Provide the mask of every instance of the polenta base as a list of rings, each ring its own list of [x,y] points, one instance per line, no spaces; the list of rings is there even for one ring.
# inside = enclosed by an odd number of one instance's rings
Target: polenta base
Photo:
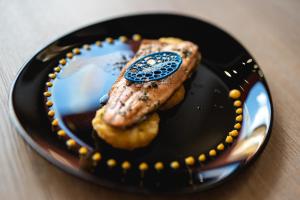
[[[184,99],[185,93],[185,89],[183,85],[178,89],[174,92],[174,93],[163,105],[159,107],[159,110],[166,110],[170,109],[178,104]]]
[[[158,114],[156,113],[151,114],[147,119],[132,127],[124,129],[116,128],[111,126],[107,124],[103,121],[103,115],[105,111],[105,106],[96,112],[96,115],[92,122],[93,127],[96,131],[99,137],[111,145],[116,148],[131,150],[147,146],[156,136],[158,132],[159,128],[159,121],[160,119]]]

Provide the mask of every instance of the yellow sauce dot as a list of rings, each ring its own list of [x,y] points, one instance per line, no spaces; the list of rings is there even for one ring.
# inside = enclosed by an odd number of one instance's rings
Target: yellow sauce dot
[[[185,164],[191,166],[195,164],[195,160],[194,157],[190,156],[186,158],[185,159]]]
[[[66,64],[66,60],[64,59],[62,59],[58,62],[62,65],[65,65]]]
[[[98,152],[97,152],[93,154],[92,159],[92,160],[97,162],[101,160],[102,158],[101,154]]]
[[[130,162],[126,161],[124,161],[121,166],[124,170],[127,170],[131,168],[131,166]]]
[[[51,82],[46,82],[46,86],[51,87],[53,86],[53,83]]]
[[[232,143],[233,141],[233,140],[232,136],[227,136],[225,140],[226,143]]]
[[[234,99],[238,99],[241,95],[241,92],[239,90],[235,89],[231,90],[229,93],[229,97]]]
[[[53,102],[49,100],[49,101],[46,102],[46,106],[51,107],[53,104]]]
[[[113,167],[115,167],[117,163],[116,164],[116,160],[112,159],[108,159],[110,160],[107,160],[107,165],[112,168]]]
[[[73,53],[70,52],[66,54],[67,58],[69,58],[69,59],[73,58]]]
[[[216,156],[217,153],[216,150],[213,149],[209,151],[209,155],[212,156]]]
[[[242,115],[238,115],[236,118],[236,121],[241,122],[243,118],[242,119]]]
[[[72,148],[76,146],[76,141],[72,139],[68,139],[66,143],[66,145],[70,148]]]
[[[154,166],[154,168],[158,171],[162,170],[164,167],[163,163],[161,162],[156,162]]]
[[[133,40],[136,41],[140,41],[141,39],[141,35],[137,34],[134,34],[132,37]]]
[[[73,51],[73,53],[77,55],[80,54],[80,49],[78,48],[74,48]]]
[[[48,112],[48,116],[53,117],[55,115],[55,111],[51,110]]]
[[[223,151],[225,147],[223,143],[221,143],[217,146],[217,150],[222,151]]]
[[[50,73],[48,76],[49,78],[54,79],[56,78],[56,74],[54,73]]]
[[[236,107],[240,107],[242,104],[243,103],[239,100],[234,101],[234,104],[232,104]]]
[[[113,38],[109,37],[108,37],[104,40],[109,43],[113,43]]]
[[[90,45],[86,44],[82,46],[84,47],[83,48],[86,50],[90,50]]]
[[[98,46],[101,46],[102,45],[101,41],[97,41],[94,43]]]
[[[120,35],[119,40],[124,43],[125,42],[128,40],[126,36],[121,36]]]
[[[148,168],[149,168],[147,163],[143,162],[141,164],[140,162],[139,169],[139,170],[144,171],[148,170]]]
[[[85,147],[81,147],[78,152],[79,152],[80,155],[87,155],[88,151],[89,150]]]
[[[241,108],[237,108],[236,110],[236,114],[241,114],[243,111],[243,109]]]
[[[206,155],[204,154],[200,154],[198,158],[198,159],[200,162],[204,162],[206,159]]]
[[[54,119],[51,124],[53,125],[51,126],[58,126],[58,124],[59,124],[57,119]]]
[[[241,128],[241,124],[240,123],[236,123],[234,126],[235,129],[240,129]]]
[[[61,68],[59,67],[55,67],[54,70],[56,72],[60,72],[61,70]]]
[[[66,136],[66,132],[63,130],[59,130],[57,133],[57,135],[61,137],[65,137]]]
[[[42,94],[46,97],[50,97],[51,95],[51,93],[47,91]]]
[[[174,169],[178,169],[180,166],[179,162],[177,161],[173,161],[172,163],[171,161],[170,167]]]
[[[237,130],[233,130],[229,132],[229,135],[233,137],[239,136],[237,135],[239,134]]]

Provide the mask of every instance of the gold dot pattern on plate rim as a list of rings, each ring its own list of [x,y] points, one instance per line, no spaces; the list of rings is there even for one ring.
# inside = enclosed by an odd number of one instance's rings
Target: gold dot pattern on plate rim
[[[221,143],[217,146],[217,150],[222,151],[226,148],[225,147],[223,143]]]
[[[139,164],[139,169],[140,171],[144,171],[148,170],[149,167],[147,163],[145,162],[143,162]]]
[[[170,167],[174,169],[178,169],[180,167],[180,163],[177,161],[173,161],[170,163]]]
[[[229,135],[233,137],[237,137],[239,133],[238,132],[237,130],[233,130],[229,132]]]
[[[66,136],[66,132],[63,130],[59,130],[58,132],[57,130],[57,135],[60,137],[65,137]]]
[[[51,124],[53,125],[51,126],[58,126],[58,120],[56,119],[54,119]]]
[[[72,139],[68,139],[66,143],[66,144],[68,147],[69,148],[74,148],[76,145],[76,141]]]
[[[165,165],[161,162],[156,162],[154,166],[154,168],[158,171],[159,171],[163,170],[164,166]]]
[[[107,37],[105,40],[106,42],[112,44],[114,41],[114,39],[110,37]]]
[[[83,49],[88,50],[92,49],[91,48],[90,45],[86,44],[84,44],[83,47]]]
[[[241,124],[240,123],[236,123],[234,126],[235,129],[240,129],[241,128]]]
[[[233,140],[232,136],[227,136],[225,140],[226,143],[232,143],[233,141]]]
[[[48,111],[48,116],[51,117],[53,117],[55,115],[55,111],[51,110]]]
[[[50,97],[51,95],[52,94],[48,91],[47,91],[42,94],[46,97]]]
[[[53,104],[53,102],[49,100],[46,102],[46,106],[51,107]]]
[[[102,157],[100,153],[98,152],[97,152],[93,154],[92,159],[94,161],[100,161]]]
[[[206,159],[206,155],[203,153],[199,155],[198,159],[200,162],[204,162]]]
[[[61,59],[59,62],[59,64],[64,65],[67,63],[66,59]]]
[[[96,46],[102,46],[102,42],[101,41],[97,41],[95,42]]]
[[[80,49],[78,48],[74,48],[73,51],[73,53],[77,55],[81,53]]]
[[[234,130],[230,131],[224,140],[225,144],[229,144],[233,143],[235,137],[237,137],[239,133],[238,129],[242,127],[241,123],[243,119],[242,114],[243,113],[242,104],[241,99],[240,101],[241,94],[240,90],[236,89],[229,90],[228,96],[235,101],[233,101],[233,106],[235,107],[235,111],[236,115],[235,120]],[[56,79],[57,73],[61,73],[61,66],[67,65],[67,59],[70,59],[82,53],[80,48],[73,48],[72,52],[67,53],[65,58],[59,59],[59,65],[53,68],[55,73],[49,73],[49,79]],[[71,138],[69,139],[65,137],[68,135],[64,130],[58,130],[57,135],[61,138],[66,138],[66,139],[66,144],[68,148],[73,148],[78,145],[74,139]],[[214,157],[217,155],[217,151],[215,149],[211,149],[207,154],[203,153],[199,154],[198,159],[199,162],[202,163],[206,161],[207,157]],[[189,156],[184,159],[184,163],[188,166],[192,166],[196,163],[193,156]],[[160,171],[164,169],[164,164],[158,160],[153,166],[156,171]],[[93,154],[92,159],[97,164],[102,158],[101,152],[97,152]],[[115,159],[112,158],[107,160],[106,165],[111,168],[117,166],[117,163]],[[130,161],[125,161],[120,165],[124,170],[128,170],[132,168]],[[144,171],[148,170],[149,166],[146,162],[141,162],[138,167],[140,171]],[[78,155],[87,155],[88,151],[87,147],[81,146],[78,151]],[[181,167],[179,162],[175,160],[175,161],[170,162],[170,167],[173,169],[177,169]],[[226,147],[222,142],[215,147],[219,151],[224,151]],[[134,34],[131,39],[135,41],[139,41],[143,38],[139,34]],[[124,43],[128,41],[128,38],[125,36],[120,36],[119,41]],[[48,117],[54,117],[56,111],[52,110],[48,110]],[[108,43],[112,44],[114,42],[114,38],[108,37],[104,40]],[[85,44],[81,47],[86,50],[91,50],[92,46],[87,44]],[[47,90],[42,94],[46,97],[51,97],[52,93]],[[59,126],[57,118],[51,121],[53,126]],[[47,100],[45,104],[49,107],[53,106],[54,102]],[[49,88],[53,87],[53,82],[48,81],[45,85]],[[102,47],[102,42],[98,40],[94,44],[98,47]]]
[[[142,39],[141,35],[137,34],[134,34],[132,37],[133,40],[136,41],[140,41]]]
[[[216,156],[217,154],[216,150],[214,149],[213,149],[209,151],[209,155],[212,157]]]
[[[116,160],[114,159],[108,159],[107,162],[107,166],[111,168],[115,167],[117,164]]]
[[[66,57],[70,59],[73,58],[73,54],[74,53],[70,52],[66,54]]]
[[[54,79],[56,78],[56,74],[55,73],[51,73],[47,76],[49,76],[49,78]]]
[[[191,166],[195,164],[195,160],[193,156],[188,156],[190,157],[185,158],[185,164],[189,166]]]
[[[55,67],[54,70],[56,72],[60,72],[61,70],[62,69],[58,66],[59,67]]]
[[[124,43],[127,42],[128,38],[125,36],[121,36],[120,35],[119,40]]]
[[[51,82],[46,82],[46,86],[48,87],[52,87],[53,85],[53,83]]]
[[[121,166],[124,170],[129,170],[131,167],[131,163],[128,161],[124,161]]]
[[[85,147],[80,147],[79,151],[78,151],[80,155],[87,155],[88,151],[89,150]]]

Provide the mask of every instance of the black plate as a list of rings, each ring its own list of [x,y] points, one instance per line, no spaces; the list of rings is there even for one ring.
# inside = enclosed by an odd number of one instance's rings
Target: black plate
[[[223,31],[210,24],[189,17],[166,14],[151,14],[123,17],[95,24],[71,33],[55,41],[37,53],[21,70],[13,86],[10,98],[10,105],[13,122],[22,136],[35,150],[52,163],[66,171],[84,179],[103,185],[136,192],[190,192],[202,190],[222,182],[245,166],[258,155],[265,145],[269,137],[272,124],[273,111],[269,91],[262,72],[250,54],[235,40]],[[118,74],[118,67],[133,55],[139,43],[132,41],[124,43],[117,39],[111,43],[103,41],[101,48],[94,43],[98,40],[103,40],[108,37],[117,38],[122,35],[130,37],[137,32],[144,38],[157,38],[166,36],[177,37],[194,42],[199,46],[202,56],[202,60],[193,76],[185,83],[186,93],[184,101],[173,109],[159,113],[161,118],[159,135],[148,147],[133,151],[127,151],[115,149],[100,139],[95,138],[90,122],[99,106],[98,99],[108,91]],[[81,54],[69,60],[54,80],[54,86],[48,89],[53,95],[49,98],[55,103],[50,109],[56,111],[55,117],[59,122],[60,128],[64,129],[69,137],[77,142],[76,151],[67,148],[64,140],[59,139],[56,134],[57,128],[53,129],[50,119],[47,115],[48,109],[45,105],[45,98],[42,93],[46,90],[45,84],[49,79],[48,74],[52,72],[62,58],[75,47],[81,47]],[[242,94],[240,99],[243,103],[243,114],[242,127],[232,143],[226,143],[226,137],[236,123],[236,115],[232,99],[227,96],[231,89],[239,89]],[[86,164],[83,158],[79,159],[77,151],[80,146],[86,146],[91,154],[95,151],[101,151],[102,159],[95,168],[82,169]],[[121,163],[126,160],[130,161],[133,167],[125,172],[121,167]],[[164,163],[164,169],[160,171],[155,170],[154,165],[158,160]],[[106,161],[112,158],[117,161],[117,166],[110,168],[106,165]],[[190,156],[194,157],[196,161],[192,166],[188,166],[184,159]],[[145,171],[139,171],[139,164],[143,162],[147,162],[149,169]],[[206,162],[196,160],[201,153],[206,154]],[[174,161],[178,161],[180,167],[174,170],[170,165]],[[218,150],[217,145],[221,143],[225,145],[225,150]],[[217,156],[209,155],[212,149],[216,150]],[[88,51],[81,46],[85,44],[90,44]]]

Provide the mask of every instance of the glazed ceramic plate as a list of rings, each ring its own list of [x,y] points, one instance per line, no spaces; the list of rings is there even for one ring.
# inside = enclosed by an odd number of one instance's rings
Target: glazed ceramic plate
[[[55,165],[69,173],[95,183],[128,191],[174,193],[199,191],[216,185],[226,180],[241,169],[246,167],[263,149],[269,137],[272,123],[272,105],[269,91],[262,72],[256,62],[243,46],[225,32],[214,26],[200,20],[184,16],[164,14],[150,14],[124,17],[98,23],[68,34],[49,44],[30,59],[21,70],[13,86],[10,98],[10,106],[12,121],[23,138],[41,155]],[[202,59],[195,72],[184,84],[186,91],[184,100],[172,109],[158,112],[160,116],[159,133],[152,143],[145,148],[128,151],[114,148],[98,137],[93,130],[91,123],[97,109],[102,106],[102,102],[126,62],[135,54],[142,38],[156,39],[167,36],[180,38],[194,42],[199,46]],[[234,89],[242,94],[234,98],[229,98],[229,92]]]

